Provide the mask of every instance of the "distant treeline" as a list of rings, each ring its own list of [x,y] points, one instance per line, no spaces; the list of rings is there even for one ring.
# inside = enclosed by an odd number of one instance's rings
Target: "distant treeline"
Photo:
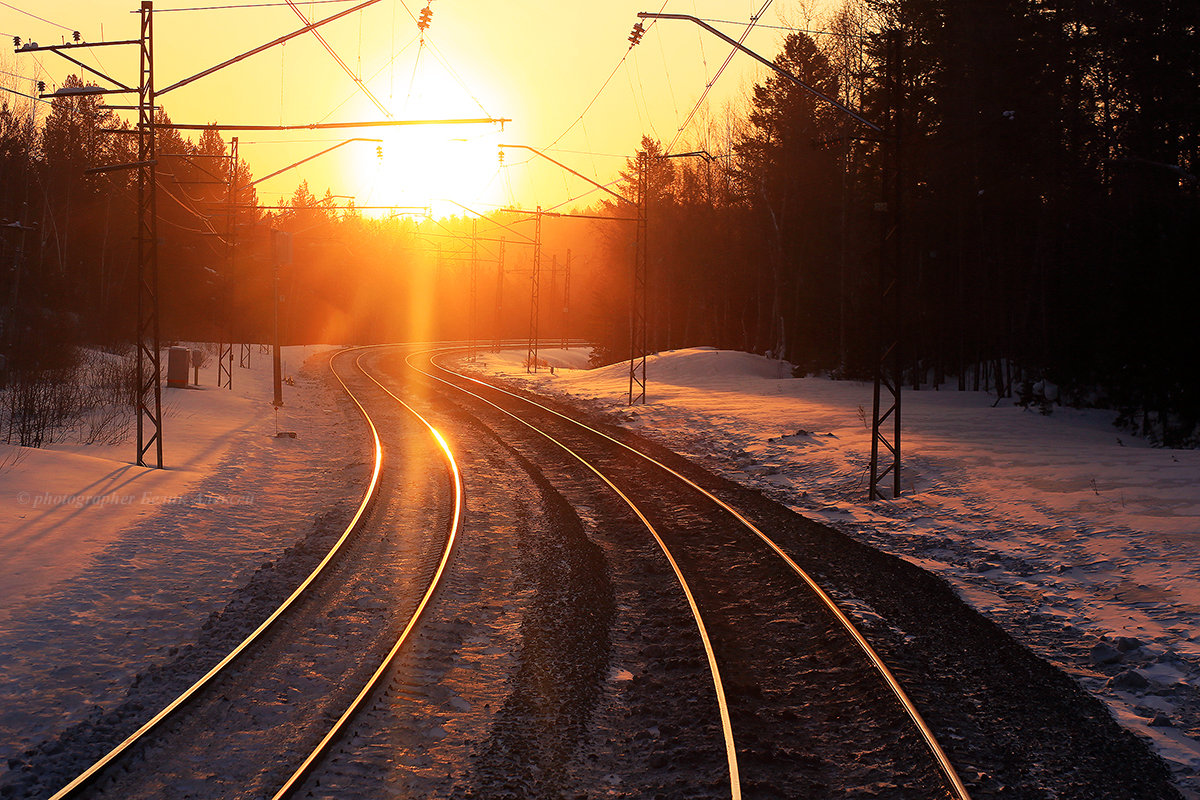
[[[616,189],[632,199],[644,163],[649,250],[650,344],[653,350],[703,344],[772,353],[811,373],[863,379],[873,374],[883,218],[880,185],[896,107],[900,118],[899,177],[905,379],[909,387],[982,389],[1034,403],[1071,402],[1117,407],[1129,425],[1162,444],[1194,444],[1200,411],[1200,379],[1194,369],[1192,308],[1199,295],[1200,4],[1165,0],[1118,4],[1093,0],[850,0],[829,17],[799,20],[776,56],[777,65],[887,129],[882,137],[784,78],[769,77],[738,107],[707,115],[707,124],[666,153],[664,143],[644,137]],[[214,130],[191,142],[164,128],[159,144],[160,272],[164,339],[265,341],[270,333],[271,229],[294,233],[293,263],[280,272],[285,341],[380,341],[403,338],[464,338],[470,334],[472,295],[477,338],[524,336],[529,330],[534,225],[528,218],[498,214],[483,220],[368,219],[300,186],[282,210],[257,210],[254,190],[242,190],[229,217],[225,143]],[[133,172],[85,173],[91,167],[134,161],[136,142],[98,97],[57,97],[41,125],[33,125],[25,104],[0,106],[0,300],[8,374],[34,374],[56,367],[78,343],[128,348],[134,332],[136,187]],[[540,332],[594,338],[615,358],[628,354],[632,222],[543,219]],[[629,217],[627,205],[593,207],[591,214]],[[253,180],[245,163],[238,163],[238,184]],[[664,158],[702,149],[708,157]]]

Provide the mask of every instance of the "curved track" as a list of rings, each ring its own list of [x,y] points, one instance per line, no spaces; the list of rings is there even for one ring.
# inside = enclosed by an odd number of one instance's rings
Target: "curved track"
[[[336,722],[279,790],[273,795],[272,800],[281,800],[292,796],[320,758],[324,756],[331,744],[342,734],[350,720],[358,713],[369,696],[378,688],[391,665],[419,622],[444,576],[458,536],[463,510],[463,484],[458,465],[447,442],[428,420],[362,368],[360,354],[355,365],[389,396],[420,420],[443,452],[452,475],[454,490],[454,505],[451,518],[451,525],[441,559],[429,584],[404,628],[384,659]]]
[[[222,681],[245,685],[246,679],[238,670],[248,670],[256,674],[260,666],[246,667],[250,652],[271,654],[288,650],[286,634],[280,632],[284,621],[304,629],[304,614],[311,613],[316,588],[323,583],[355,547],[378,499],[385,459],[379,427],[334,364],[347,350],[330,358],[330,370],[360,412],[369,429],[373,442],[373,466],[370,481],[350,522],[316,566],[285,599],[255,629],[189,687],[69,783],[52,795],[51,800],[78,796],[83,791],[94,786],[111,795],[103,781],[112,780],[119,765],[128,773],[130,759],[137,751],[158,746],[154,738],[165,732],[177,733],[183,717],[210,697]],[[462,480],[452,454],[438,432],[419,413],[393,395],[409,414],[422,424],[444,458],[452,482],[453,508],[435,568],[419,599],[384,658],[333,725],[274,797],[286,797],[339,733],[365,697],[369,694],[416,626],[442,578],[457,539],[462,509]],[[263,673],[261,681],[286,681],[289,676]],[[138,770],[147,770],[144,757]]]
[[[736,799],[786,787],[800,796],[826,786],[885,785],[893,781],[911,797],[943,796],[966,800],[968,792],[917,709],[887,666],[834,600],[770,536],[738,510],[672,467],[605,433],[535,401],[445,368],[435,358],[446,348],[407,355],[403,363],[420,379],[511,425],[507,436],[527,435],[559,452],[625,505],[654,542],[685,600],[705,659],[714,724],[725,759],[726,795]],[[283,682],[296,673],[270,664],[292,663],[271,654],[287,648],[315,607],[318,617],[330,613],[306,596],[331,573],[361,532],[377,495],[385,462],[379,427],[335,364],[340,354],[330,359],[330,369],[359,410],[373,434],[375,461],[370,483],[353,519],[320,563],[268,618],[200,679],[51,799],[65,798],[99,782],[135,750],[154,746],[155,733],[175,722],[216,687],[250,686],[249,681]],[[463,478],[450,445],[426,417],[363,367],[361,347],[353,364],[377,399],[396,404],[420,424],[445,463],[452,486],[450,521],[426,583],[387,651],[353,691],[338,677],[340,695],[353,694],[339,712],[328,717],[334,722],[297,759],[294,746],[284,749],[300,762],[270,797],[283,800],[301,789],[383,681],[428,608],[446,574],[464,515]],[[157,792],[144,778],[155,770],[144,763],[128,777],[141,791]],[[219,740],[221,735],[210,729],[224,714],[208,711],[192,722]],[[249,649],[259,652],[248,667],[243,656]],[[665,669],[677,668],[678,656],[664,660]],[[102,788],[121,792],[121,781]],[[892,711],[881,708],[890,694]],[[236,676],[235,664],[249,674]],[[800,768],[786,762],[796,755]]]
[[[686,554],[694,545],[681,538],[668,545],[648,517],[655,504],[647,495],[646,486],[630,486],[629,460],[641,462],[641,481],[648,467],[655,485],[670,482],[716,509],[763,545],[775,560],[785,565],[793,583],[798,580],[866,659],[927,750],[931,768],[940,774],[949,796],[964,799],[970,795],[930,729],[891,671],[834,600],[769,536],[737,510],[679,472],[603,432],[572,419],[537,402],[452,371],[437,363],[432,351],[407,357],[408,365],[427,378],[465,394],[520,423],[575,458],[628,503],[655,538],[679,580],[702,635],[713,678],[727,755],[731,796],[741,796],[741,780],[730,715],[717,659],[699,605],[678,561],[689,561],[692,574],[703,575],[700,564],[708,555]],[[671,503],[687,503],[673,494]],[[722,621],[725,630],[738,622]],[[685,554],[678,560],[672,553],[673,549]],[[709,521],[707,525],[721,527],[720,521]]]

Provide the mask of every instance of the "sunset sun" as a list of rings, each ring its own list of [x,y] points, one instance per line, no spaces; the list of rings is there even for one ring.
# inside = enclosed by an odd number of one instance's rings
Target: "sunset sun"
[[[406,206],[431,207],[435,216],[462,213],[462,208],[452,202],[493,207],[503,202],[496,145],[502,140],[498,123],[478,122],[469,124],[426,124],[380,128],[374,136],[384,140],[379,151],[375,148],[359,148],[355,166],[361,184],[368,187],[368,194],[356,198],[360,206]],[[424,55],[410,74],[411,83],[398,88],[388,104],[396,120],[430,121],[459,119],[486,120],[493,116],[481,106],[470,88],[429,57]]]

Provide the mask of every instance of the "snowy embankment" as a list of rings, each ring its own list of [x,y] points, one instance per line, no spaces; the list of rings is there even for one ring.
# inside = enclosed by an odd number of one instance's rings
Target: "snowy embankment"
[[[313,518],[336,504],[359,499],[364,484],[357,427],[348,429],[327,373],[326,347],[285,348],[285,375],[296,374],[295,386],[284,386],[285,407],[277,413],[271,405],[271,359],[255,346],[250,369],[233,368],[234,390],[216,388],[215,362],[201,369],[198,387],[164,389],[164,471],[134,465],[134,442],[109,445],[60,443],[39,450],[0,445],[0,615],[0,781],[10,765],[9,759],[93,713],[120,701],[136,675],[194,641],[200,627],[261,564],[275,558],[312,528]],[[277,428],[298,432],[295,438],[274,436]]]
[[[1200,453],[1156,449],[1113,428],[1111,413],[1061,408],[1046,416],[978,392],[905,392],[902,495],[897,501],[865,502],[870,447],[871,385],[792,376],[788,365],[751,354],[699,348],[664,353],[649,359],[647,405],[627,408],[628,362],[586,371],[587,349],[540,351],[556,371],[527,375],[524,350],[482,355],[475,368],[542,392],[570,396],[744,484],[756,486],[807,516],[818,519],[947,578],[964,599],[1101,697],[1123,725],[1146,737],[1171,764],[1186,795],[1200,798]]]

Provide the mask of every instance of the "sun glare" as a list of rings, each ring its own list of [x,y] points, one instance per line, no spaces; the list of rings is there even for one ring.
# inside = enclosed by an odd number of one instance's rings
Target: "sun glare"
[[[454,201],[482,212],[503,202],[496,145],[502,140],[497,125],[488,123],[470,124],[437,124],[382,128],[374,135],[383,140],[381,157],[374,148],[363,150],[357,166],[361,183],[369,187],[369,197],[359,195],[358,205],[431,207],[436,216],[465,213]],[[489,116],[451,76],[431,68],[417,73],[403,96],[397,94],[390,104],[397,120],[475,119]]]

